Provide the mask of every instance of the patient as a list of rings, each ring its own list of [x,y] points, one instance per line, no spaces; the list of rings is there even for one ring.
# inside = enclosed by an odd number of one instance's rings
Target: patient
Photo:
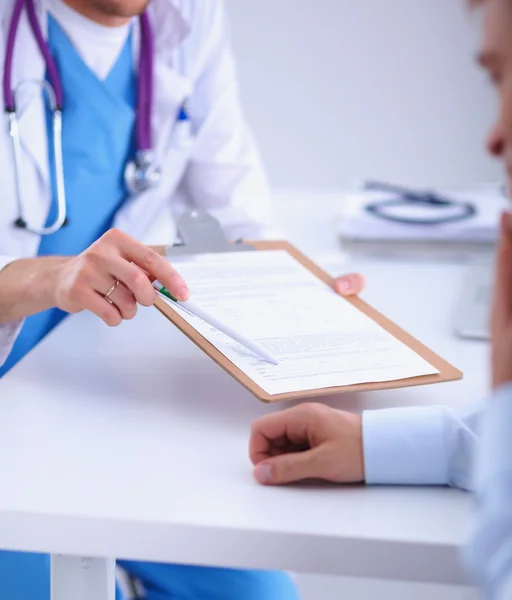
[[[442,406],[434,406],[367,411],[360,416],[318,404],[305,404],[261,418],[253,424],[250,445],[250,455],[257,481],[266,485],[283,484],[311,478],[318,478],[337,483],[449,485],[465,489],[476,488],[479,497],[480,519],[467,555],[468,561],[484,587],[488,598],[512,598],[512,214],[505,213],[502,220],[492,324],[492,369],[494,394],[490,402],[470,405],[457,412]],[[512,189],[512,0],[471,0],[472,5],[482,5],[484,12],[484,39],[479,61],[489,74],[500,98],[500,111],[488,140],[488,150],[504,161]],[[474,486],[473,467],[481,442],[483,449]],[[480,442],[481,430],[486,432]]]

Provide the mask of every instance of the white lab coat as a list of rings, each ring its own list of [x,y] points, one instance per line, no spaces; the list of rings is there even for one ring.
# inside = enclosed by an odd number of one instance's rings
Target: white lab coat
[[[115,226],[140,239],[170,203],[175,217],[188,205],[206,209],[220,220],[230,238],[263,237],[272,219],[268,189],[258,155],[243,117],[239,101],[236,77],[223,0],[152,0],[148,9],[155,37],[154,96],[152,119],[153,145],[164,176],[160,186],[126,202],[116,215]],[[19,96],[18,107],[24,154],[24,211],[31,224],[41,226],[46,221],[51,196],[44,105],[38,88],[24,86]],[[18,215],[17,209],[12,146],[6,121],[0,129],[0,270],[13,260],[36,255],[40,237],[12,226]],[[17,34],[13,70],[13,88],[21,82],[44,79],[45,67],[24,12]],[[0,366],[6,360],[20,327],[20,322],[0,325]],[[0,8],[0,65],[4,64],[7,33],[14,2],[3,1]],[[177,109],[187,97],[190,118],[188,139],[184,139],[183,130],[177,137],[175,128]],[[45,30],[44,0],[37,1],[40,22]],[[134,32],[134,49],[138,57],[139,33],[137,26]]]

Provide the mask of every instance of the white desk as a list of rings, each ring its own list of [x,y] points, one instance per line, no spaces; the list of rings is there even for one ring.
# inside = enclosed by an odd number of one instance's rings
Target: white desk
[[[464,582],[457,555],[467,530],[470,496],[456,490],[317,486],[264,489],[253,482],[246,449],[251,420],[275,408],[261,405],[152,309],[143,309],[135,320],[112,331],[88,313],[72,317],[0,382],[0,548],[74,555],[273,569],[455,584]],[[331,404],[353,410],[398,405],[437,403],[459,405],[484,394],[487,345],[457,341],[450,333],[450,318],[463,269],[456,266],[367,263],[359,266],[370,280],[365,298],[466,372],[464,381],[452,384],[332,398]],[[87,564],[71,560],[55,570],[55,599],[64,599],[69,583],[76,585],[76,569],[90,578],[112,572],[112,561],[105,559]],[[108,599],[107,587],[90,594],[96,600]]]

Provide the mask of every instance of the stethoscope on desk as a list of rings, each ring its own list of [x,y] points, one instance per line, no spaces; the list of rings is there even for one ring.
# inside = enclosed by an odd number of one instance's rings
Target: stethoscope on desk
[[[40,235],[48,235],[57,231],[65,224],[67,208],[64,181],[62,139],[62,112],[64,100],[61,82],[57,67],[43,36],[37,17],[33,0],[16,0],[11,20],[8,34],[4,67],[3,88],[4,106],[9,122],[9,132],[13,146],[18,214],[15,226]],[[24,214],[22,151],[20,131],[16,109],[16,95],[22,84],[15,90],[12,89],[12,70],[15,40],[23,7],[26,9],[31,29],[47,68],[49,82],[23,82],[27,83],[38,83],[46,93],[52,115],[52,124],[54,145],[57,207],[57,216],[54,222],[46,227],[36,227],[29,224]],[[155,162],[151,134],[151,116],[153,96],[153,59],[154,49],[153,36],[148,16],[145,12],[140,16],[141,44],[137,88],[136,125],[136,149],[135,159],[127,164],[125,171],[125,179],[128,190],[134,196],[160,184],[161,171]],[[182,120],[187,116],[183,105],[177,119]]]
[[[473,217],[477,211],[475,206],[470,202],[456,200],[440,194],[428,191],[417,191],[390,184],[372,181],[363,183],[363,189],[390,193],[392,197],[388,200],[381,200],[367,204],[364,209],[374,216],[391,222],[410,225],[432,226],[462,221]],[[392,209],[400,206],[433,209],[436,214],[430,218],[414,218],[393,214]],[[450,214],[441,214],[449,209]]]

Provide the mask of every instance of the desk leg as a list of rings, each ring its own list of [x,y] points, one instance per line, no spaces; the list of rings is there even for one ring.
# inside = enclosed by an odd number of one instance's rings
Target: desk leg
[[[115,600],[115,559],[110,559],[78,557],[63,555],[51,555],[51,600]]]

